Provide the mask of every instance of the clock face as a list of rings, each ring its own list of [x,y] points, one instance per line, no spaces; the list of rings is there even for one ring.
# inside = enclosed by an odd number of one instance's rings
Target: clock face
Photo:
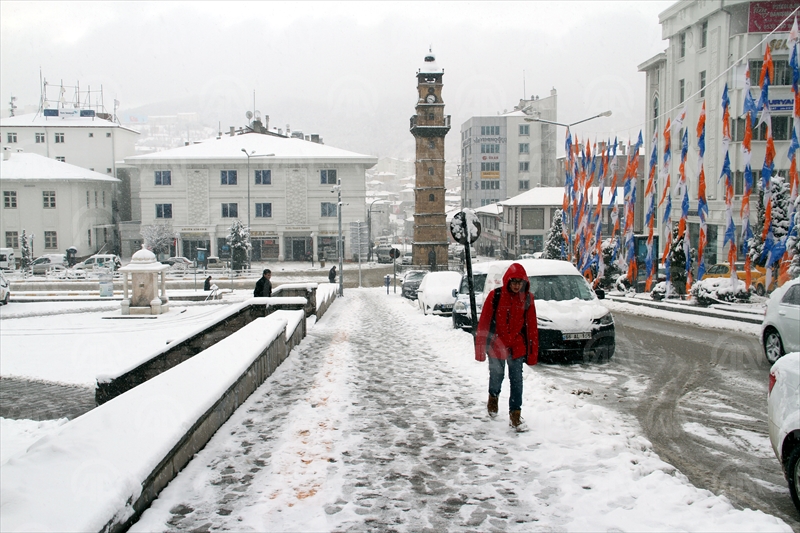
[[[436,101],[436,96],[432,94],[429,94],[426,98],[426,102],[429,103],[435,103]]]

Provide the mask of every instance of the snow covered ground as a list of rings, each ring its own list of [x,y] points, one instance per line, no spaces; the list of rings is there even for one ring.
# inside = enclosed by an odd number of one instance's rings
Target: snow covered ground
[[[518,435],[509,430],[505,418],[487,419],[484,406],[488,379],[486,366],[472,360],[471,335],[452,329],[449,318],[422,315],[414,303],[380,289],[348,289],[272,377],[240,408],[205,448],[164,491],[133,531],[159,531],[210,526],[243,531],[429,530],[700,531],[792,531],[783,521],[758,511],[734,509],[726,499],[692,486],[682,474],[658,458],[632,419],[587,402],[534,369],[526,368],[523,415],[532,431]],[[176,305],[165,320],[115,320],[102,317],[120,314],[105,303],[11,304],[0,311],[0,375],[92,386],[95,374],[113,372],[223,311],[220,305]],[[1,464],[36,440],[61,426],[65,420],[40,422],[0,420]],[[700,318],[608,301],[610,309],[697,323]],[[704,326],[757,333],[760,326],[708,318]],[[508,402],[506,381],[500,403]],[[39,305],[37,317],[21,318],[34,310]]]

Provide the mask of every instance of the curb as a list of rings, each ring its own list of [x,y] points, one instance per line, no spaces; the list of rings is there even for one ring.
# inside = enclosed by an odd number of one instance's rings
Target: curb
[[[609,300],[662,310],[694,315],[725,319],[753,324],[762,324],[763,320],[763,315],[757,315],[753,313],[745,312],[715,310],[707,308],[700,308],[679,304],[669,304],[654,302],[650,302],[631,298],[606,295]]]

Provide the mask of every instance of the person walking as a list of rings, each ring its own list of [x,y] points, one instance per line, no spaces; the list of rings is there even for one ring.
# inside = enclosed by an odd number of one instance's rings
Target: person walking
[[[271,277],[271,269],[264,269],[262,276],[257,282],[254,291],[254,297],[270,297],[272,292],[272,287],[270,279]]]
[[[335,264],[329,271],[328,277],[330,283],[334,283],[336,282],[337,270]]]
[[[212,276],[208,276],[205,280],[204,285],[204,291],[210,291],[211,289],[211,282]]]
[[[518,263],[513,263],[503,276],[503,286],[492,291],[485,299],[477,329],[475,340],[475,359],[481,362],[489,358],[489,393],[487,408],[489,414],[493,419],[498,414],[498,401],[507,363],[510,386],[509,413],[511,427],[520,432],[527,429],[521,418],[521,412],[523,388],[523,363],[533,366],[538,362],[538,331],[534,296],[529,292],[530,286],[524,267]]]

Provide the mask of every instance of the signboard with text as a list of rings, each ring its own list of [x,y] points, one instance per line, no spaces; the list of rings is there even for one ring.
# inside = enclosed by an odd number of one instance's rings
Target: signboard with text
[[[760,32],[769,33],[774,31],[785,32],[790,31],[793,19],[789,17],[797,6],[796,0],[776,0],[772,1],[764,1],[750,2],[749,7],[748,32]]]

